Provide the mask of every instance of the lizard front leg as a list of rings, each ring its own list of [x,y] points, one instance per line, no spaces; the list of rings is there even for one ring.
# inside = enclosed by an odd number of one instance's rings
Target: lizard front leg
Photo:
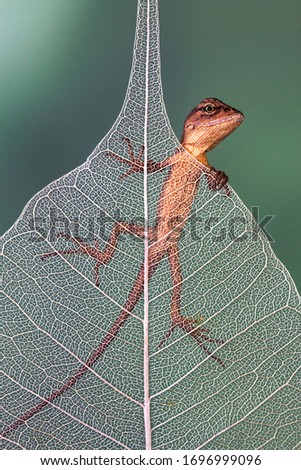
[[[169,338],[175,328],[179,327],[191,336],[211,359],[224,366],[223,361],[218,357],[212,354],[203,343],[206,341],[219,344],[223,344],[223,341],[211,338],[205,333],[209,330],[199,327],[196,320],[191,318],[186,318],[182,316],[180,311],[181,295],[181,291],[183,280],[180,267],[180,263],[179,252],[177,244],[173,244],[167,251],[173,285],[173,289],[171,301],[171,326],[166,334],[160,342],[159,347]]]
[[[128,170],[118,178],[123,179],[133,173],[139,172],[143,172],[143,170],[144,164],[142,158],[144,151],[144,146],[142,145],[137,157],[135,156],[131,142],[129,138],[124,137],[123,140],[127,143],[128,151],[130,158],[130,160],[124,158],[113,152],[107,152],[106,156],[110,156],[116,159],[121,162],[126,164],[130,166],[129,170]]]
[[[129,138],[125,137],[123,139],[126,143],[128,152],[130,159],[125,158],[111,151],[106,153],[106,155],[114,158],[120,162],[125,164],[130,167],[126,172],[122,174],[119,178],[122,179],[134,173],[142,173],[144,170],[144,162],[142,159],[144,152],[144,146],[142,145],[137,157],[135,156],[131,142]],[[167,167],[171,163],[170,156],[161,162],[156,162],[152,160],[147,160],[147,172],[152,173],[157,171],[161,171]]]
[[[212,166],[211,165],[209,173],[207,173],[207,181],[209,189],[214,190],[219,190],[224,188],[227,197],[231,193],[227,184],[229,179],[227,175],[222,171],[221,170],[217,170]]]

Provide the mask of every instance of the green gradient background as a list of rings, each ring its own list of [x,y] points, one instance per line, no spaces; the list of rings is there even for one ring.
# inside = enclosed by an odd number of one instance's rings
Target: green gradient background
[[[269,213],[276,215],[269,225],[269,231],[275,241],[272,245],[277,255],[289,270],[300,289],[301,283],[300,228],[300,142],[301,106],[300,77],[301,65],[300,56],[301,36],[300,31],[301,1],[296,0],[160,0],[162,74],[166,105],[174,131],[180,136],[182,123],[190,109],[206,96],[215,96],[242,110],[246,117],[245,124],[210,155],[210,162],[230,175],[231,184],[247,206],[259,206],[261,218]],[[45,185],[82,163],[112,125],[122,105],[130,69],[136,16],[136,0],[0,0],[1,14],[0,50],[1,58],[1,183],[3,211],[1,233],[15,221],[27,201]]]

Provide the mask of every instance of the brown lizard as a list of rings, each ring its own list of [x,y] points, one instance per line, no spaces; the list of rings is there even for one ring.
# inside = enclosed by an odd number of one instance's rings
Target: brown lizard
[[[161,162],[147,161],[147,172],[161,171],[170,167],[162,188],[158,205],[156,226],[148,229],[148,280],[152,276],[163,257],[168,256],[173,286],[171,301],[171,327],[159,344],[159,348],[177,326],[194,339],[207,355],[223,366],[222,360],[212,354],[203,343],[206,341],[220,343],[223,341],[210,338],[207,334],[207,330],[199,326],[195,319],[185,318],[180,311],[182,278],[181,274],[178,244],[181,233],[189,215],[201,176],[204,171],[204,164],[207,168],[208,184],[210,189],[217,190],[224,188],[229,196],[227,185],[228,177],[221,171],[217,171],[209,165],[206,154],[240,125],[244,117],[241,112],[215,98],[207,98],[194,108],[187,117],[184,123],[181,143],[190,155],[180,149]],[[3,437],[22,424],[73,386],[96,362],[119,332],[144,292],[145,267],[143,263],[122,310],[104,338],[86,361],[68,381],[19,418],[4,431]],[[95,267],[96,285],[99,285],[99,268],[110,261],[116,249],[119,235],[123,233],[132,233],[141,238],[145,238],[145,226],[118,221],[113,227],[110,237],[104,250],[100,250],[96,240],[94,248],[79,238],[63,234],[59,234],[74,243],[77,247],[58,252],[54,251],[42,255],[43,259],[60,254],[83,253],[95,259]],[[111,152],[106,154],[129,166],[129,169],[121,178],[136,172],[144,172],[144,164],[142,160],[143,146],[136,158],[130,140],[125,138],[131,160]],[[173,222],[171,227],[171,217]]]

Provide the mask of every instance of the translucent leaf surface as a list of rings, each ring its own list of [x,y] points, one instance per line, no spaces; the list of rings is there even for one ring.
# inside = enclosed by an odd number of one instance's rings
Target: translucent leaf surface
[[[161,161],[173,153],[178,144],[169,123],[162,97],[160,70],[157,0],[140,0],[131,74],[124,105],[114,125],[83,165],[49,185],[30,201],[15,224],[3,237],[4,295],[4,349],[3,414],[4,444],[11,449],[247,449],[298,448],[300,438],[300,298],[288,272],[275,256],[263,232],[258,229],[250,213],[232,189],[228,198],[223,191],[210,191],[203,173],[190,215],[179,243],[182,276],[181,311],[184,316],[195,320],[210,332],[210,337],[223,339],[224,344],[203,342],[224,364],[212,360],[194,340],[178,328],[160,348],[160,342],[170,326],[171,277],[167,259],[163,258],[150,281],[144,280],[144,294],[103,353],[88,368],[87,363],[104,341],[126,302],[142,262],[147,270],[148,255],[147,242],[136,235],[122,234],[111,262],[99,268],[99,286],[95,282],[95,259],[87,253],[60,253],[77,248],[73,242],[59,233],[71,233],[85,239],[89,246],[104,248],[116,221],[154,226],[159,194],[167,171],[146,175],[146,160]],[[125,137],[130,138],[136,155],[144,144],[144,172],[119,179],[127,169],[123,163],[107,154],[113,152],[125,159],[129,158]],[[57,253],[45,258],[44,253]]]

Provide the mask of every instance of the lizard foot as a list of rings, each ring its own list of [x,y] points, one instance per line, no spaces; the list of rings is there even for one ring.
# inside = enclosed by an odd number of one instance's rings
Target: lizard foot
[[[222,171],[220,170],[216,170],[212,165],[209,175],[208,180],[208,185],[209,189],[214,190],[219,190],[223,188],[224,188],[227,196],[228,196],[230,195],[230,191],[227,185],[229,177]]]
[[[142,145],[140,150],[137,156],[135,156],[133,148],[130,139],[126,137],[123,137],[122,141],[126,142],[128,148],[128,152],[130,159],[122,157],[114,152],[107,152],[106,155],[114,158],[120,162],[125,164],[130,167],[126,172],[119,176],[120,179],[123,179],[134,173],[143,173],[145,169],[145,162],[142,158],[144,153],[144,145]],[[161,171],[165,168],[166,164],[163,162],[157,162],[153,160],[147,159],[146,168],[148,173],[152,173],[157,171]]]
[[[217,339],[212,338],[207,335],[208,329],[200,327],[195,319],[190,319],[181,317],[175,321],[173,321],[171,326],[159,344],[159,349],[163,344],[171,335],[174,330],[177,326],[181,328],[193,338],[203,350],[210,358],[224,367],[223,361],[218,357],[212,354],[208,349],[203,343],[205,341],[218,344],[223,344],[224,341]]]
[[[144,164],[142,158],[144,152],[144,148],[143,144],[139,152],[138,156],[135,156],[131,142],[129,138],[125,137],[123,137],[123,141],[126,142],[128,149],[128,153],[130,157],[130,160],[129,160],[118,155],[113,152],[107,152],[106,155],[114,158],[121,162],[126,164],[131,167],[126,171],[126,172],[119,176],[120,179],[123,179],[130,175],[134,173],[139,173],[143,172],[144,166]]]
[[[68,234],[62,233],[58,233],[58,236],[64,238],[73,242],[78,248],[67,249],[65,250],[48,252],[41,255],[41,259],[44,260],[50,257],[61,255],[65,255],[79,253],[85,254],[95,259],[96,263],[94,268],[95,278],[95,285],[99,288],[99,267],[103,264],[99,258],[100,248],[99,250],[99,245],[97,240],[95,240],[95,248],[89,245],[79,237],[75,237]]]

